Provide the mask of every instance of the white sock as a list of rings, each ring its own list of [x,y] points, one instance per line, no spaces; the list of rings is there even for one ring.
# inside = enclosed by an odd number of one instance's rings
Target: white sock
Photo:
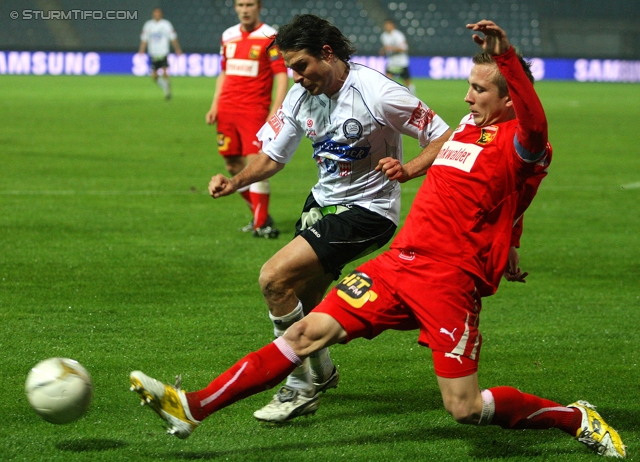
[[[486,389],[481,391],[483,406],[480,419],[479,420],[478,425],[481,426],[489,425],[493,419],[495,411],[495,404],[494,400],[493,395],[490,390]]]
[[[303,313],[302,303],[299,301],[297,306],[295,307],[293,311],[286,315],[280,317],[274,316],[269,312],[269,316],[274,326],[274,335],[278,337],[282,336],[287,329],[296,322],[300,320],[304,317],[304,311]]]
[[[164,76],[159,76],[158,79],[158,84],[162,89],[164,91],[165,95],[169,95],[170,93],[170,84],[168,79]]]
[[[292,373],[287,377],[286,384],[287,387],[299,390],[307,396],[312,396],[315,392],[315,387],[311,375],[310,363],[309,358],[306,358],[300,366],[296,367]]]
[[[315,389],[311,375],[310,364],[309,359],[306,359],[287,377],[286,384],[289,388],[298,389],[306,395],[312,395]],[[279,317],[268,314],[274,326],[274,336],[281,337],[290,326],[304,317],[302,304],[299,300],[297,305],[292,312],[284,316]]]
[[[334,369],[334,365],[330,357],[329,349],[325,347],[310,355],[311,375],[314,383],[322,383],[328,380]]]

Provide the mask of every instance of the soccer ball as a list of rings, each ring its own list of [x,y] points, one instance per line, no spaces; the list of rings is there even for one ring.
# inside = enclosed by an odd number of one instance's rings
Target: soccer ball
[[[25,388],[28,400],[35,412],[48,422],[55,424],[64,424],[72,422],[80,418],[87,411],[92,397],[93,387],[91,379],[86,369],[75,360],[64,358],[49,358],[39,363],[32,368],[27,377]]]

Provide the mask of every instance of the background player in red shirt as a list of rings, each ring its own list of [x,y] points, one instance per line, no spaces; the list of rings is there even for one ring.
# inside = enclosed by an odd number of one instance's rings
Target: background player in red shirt
[[[566,406],[505,386],[480,390],[477,373],[481,342],[478,328],[482,297],[494,294],[503,275],[513,281],[524,281],[525,274],[519,270],[515,246],[522,228],[514,225],[532,200],[551,160],[551,147],[547,141],[547,123],[543,108],[534,90],[528,65],[514,52],[504,31],[486,19],[466,27],[485,36],[472,36],[484,52],[475,57],[466,98],[470,111],[441,149],[415,199],[405,224],[388,251],[364,264],[343,279],[314,310],[274,342],[246,356],[202,390],[191,393],[161,383],[135,370],[130,376],[132,387],[169,424],[169,432],[185,439],[205,417],[236,401],[276,385],[302,361],[318,349],[358,338],[373,338],[388,329],[405,330],[419,329],[419,343],[431,348],[436,376],[446,410],[461,424],[497,425],[507,429],[561,429],[601,455],[626,458],[626,449],[617,432],[584,400]],[[379,168],[391,178],[402,179],[406,173],[398,161],[388,158],[379,162]]]
[[[284,62],[277,48],[273,47],[267,49],[276,30],[260,21],[261,0],[235,0],[235,7],[240,23],[226,30],[221,38],[221,72],[218,77],[211,108],[206,115],[206,122],[211,125],[217,124],[218,151],[224,158],[227,171],[233,175],[239,173],[258,153],[262,145],[255,135],[268,119],[273,116],[282,103],[288,89],[288,77]],[[252,232],[255,237],[275,238],[280,234],[268,213],[270,190],[268,179],[253,184],[239,192],[252,210],[253,218],[250,224],[241,229],[246,232]],[[276,88],[273,104],[271,100],[274,79]]]

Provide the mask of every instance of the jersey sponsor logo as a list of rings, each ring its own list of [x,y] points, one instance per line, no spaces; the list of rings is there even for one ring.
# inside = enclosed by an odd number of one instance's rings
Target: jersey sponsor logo
[[[378,296],[371,288],[373,285],[371,278],[364,273],[358,271],[354,271],[345,277],[340,283],[336,285],[337,295],[355,308],[360,308],[368,301],[375,301]]]
[[[344,122],[343,127],[343,133],[346,139],[352,140],[359,139],[363,132],[363,127],[361,123],[356,119],[350,118]]]
[[[249,52],[249,59],[255,60],[259,58],[262,46],[258,45],[252,45]]]
[[[481,128],[481,134],[480,138],[476,141],[476,145],[477,144],[485,145],[492,142],[495,138],[499,127],[495,126],[488,126]]]
[[[341,160],[353,161],[360,160],[369,156],[370,152],[370,147],[366,146],[352,146],[348,144],[337,142],[333,140],[326,140],[321,142],[313,143],[314,157],[321,157],[321,154],[331,154]]]
[[[424,130],[425,127],[430,124],[433,119],[436,113],[431,109],[427,107],[420,101],[418,105],[414,110],[410,119],[408,123],[416,127],[420,130]]]
[[[284,125],[284,120],[281,107],[268,121],[269,126],[271,127],[274,133],[274,139],[282,129]]]
[[[259,62],[254,60],[244,59],[228,59],[226,65],[226,74],[229,75],[249,77],[254,77],[258,76]]]
[[[217,134],[217,142],[219,149],[219,151],[227,151],[229,148],[230,143],[231,139],[230,137],[226,136],[222,133],[218,133],[220,134]]]
[[[307,119],[306,123],[307,127],[311,128],[313,125],[313,120],[311,119]]]
[[[440,165],[452,167],[468,172],[470,171],[483,148],[474,144],[463,143],[456,141],[447,141],[441,149],[432,165]]]

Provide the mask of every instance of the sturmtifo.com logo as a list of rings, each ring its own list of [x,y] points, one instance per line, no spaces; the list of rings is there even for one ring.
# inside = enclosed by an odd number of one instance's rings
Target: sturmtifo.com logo
[[[138,20],[138,11],[112,10],[103,11],[101,10],[82,10],[78,9],[70,10],[34,10],[26,9],[21,11],[14,10],[10,12],[10,18],[14,20],[20,19],[25,20]]]

